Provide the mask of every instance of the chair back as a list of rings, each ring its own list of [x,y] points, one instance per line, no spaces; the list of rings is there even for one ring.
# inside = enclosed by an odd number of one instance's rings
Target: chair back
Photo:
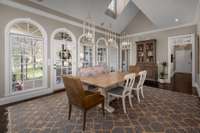
[[[124,80],[125,78],[125,84],[123,94],[124,95],[129,94],[127,93],[131,92],[132,87],[133,88],[135,80],[136,74],[134,73],[129,74],[125,75]]]
[[[129,71],[128,69],[129,73],[139,73],[140,71],[140,67],[137,65],[130,65],[129,67]]]
[[[145,70],[141,73],[143,73],[142,76],[143,74],[142,81],[142,86],[143,86],[146,79],[147,73],[147,71]]]
[[[78,106],[82,106],[82,104],[85,94],[83,89],[82,84],[79,78],[71,76],[64,76],[63,78],[64,84],[68,98],[68,99],[70,103]]]
[[[143,87],[144,83],[146,79],[147,71],[145,69],[144,71],[140,71],[138,74],[140,78],[139,77],[139,81],[137,85],[137,88],[139,88]]]

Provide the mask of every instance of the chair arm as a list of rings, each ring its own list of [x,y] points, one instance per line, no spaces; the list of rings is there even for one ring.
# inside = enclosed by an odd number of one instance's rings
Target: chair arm
[[[99,94],[100,96],[100,92],[95,92],[87,90],[84,91],[86,96],[90,95]]]

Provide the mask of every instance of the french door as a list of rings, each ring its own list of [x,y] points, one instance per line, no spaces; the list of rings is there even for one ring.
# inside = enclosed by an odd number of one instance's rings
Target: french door
[[[53,60],[53,89],[55,90],[62,89],[64,88],[63,79],[62,81],[62,76],[67,75],[75,75],[76,71],[76,59],[75,57],[76,51],[73,46],[73,43],[66,40],[54,40],[53,43],[53,52],[52,54],[54,55]]]

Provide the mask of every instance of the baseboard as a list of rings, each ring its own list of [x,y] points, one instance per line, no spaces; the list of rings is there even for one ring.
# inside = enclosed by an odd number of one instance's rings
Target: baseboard
[[[53,92],[52,89],[46,88],[48,89],[44,89],[33,91],[28,93],[24,93],[12,96],[11,96],[0,98],[0,105],[4,105],[17,102],[29,99],[40,96],[48,94],[51,94]]]
[[[196,84],[195,82],[195,86],[197,90],[198,95],[200,98],[200,87],[197,82]]]

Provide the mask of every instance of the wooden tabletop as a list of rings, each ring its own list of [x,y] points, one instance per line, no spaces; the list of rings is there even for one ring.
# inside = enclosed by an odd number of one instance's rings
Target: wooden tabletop
[[[102,88],[108,88],[124,81],[124,76],[128,73],[116,72],[110,72],[112,73],[108,73],[95,76],[91,77],[80,77],[80,79],[83,83],[96,86]]]

